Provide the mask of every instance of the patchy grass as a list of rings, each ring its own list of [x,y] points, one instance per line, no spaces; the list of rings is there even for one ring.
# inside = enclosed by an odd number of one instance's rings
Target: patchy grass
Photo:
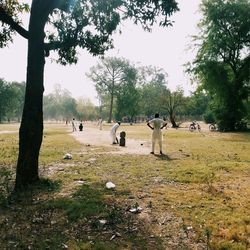
[[[169,129],[164,131],[164,148],[165,156],[151,155],[117,155],[109,154],[107,148],[94,147],[80,144],[71,137],[64,124],[45,124],[44,137],[40,158],[40,175],[44,178],[40,185],[32,188],[16,197],[8,197],[14,177],[14,168],[18,151],[18,137],[16,133],[0,134],[0,163],[1,179],[0,186],[2,190],[0,213],[0,243],[3,249],[168,249],[250,249],[250,157],[250,133],[217,133],[205,132],[201,133]],[[150,131],[145,125],[123,125],[122,130],[125,130],[130,139],[150,140]],[[142,213],[134,214],[129,212],[130,207],[143,207]],[[117,187],[113,190],[107,190],[104,184],[111,180]],[[72,153],[73,160],[63,160],[64,153]],[[7,130],[7,128],[0,125],[0,131]],[[109,130],[111,126],[105,125],[103,130]]]

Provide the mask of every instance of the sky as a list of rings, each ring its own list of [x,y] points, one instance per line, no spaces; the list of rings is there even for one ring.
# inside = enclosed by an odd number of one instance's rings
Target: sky
[[[175,13],[171,18],[174,22],[173,26],[165,28],[154,26],[152,32],[146,32],[141,27],[128,22],[122,25],[122,34],[116,34],[113,36],[114,42],[114,48],[105,53],[105,56],[121,57],[127,59],[132,63],[138,64],[142,66],[155,66],[164,69],[168,75],[168,86],[171,90],[175,90],[179,85],[183,88],[186,95],[195,90],[195,86],[191,84],[190,77],[184,73],[184,64],[190,61],[195,57],[195,53],[188,49],[191,43],[191,36],[197,34],[197,24],[201,17],[201,15],[198,10],[201,0],[177,0],[179,5],[180,11]],[[45,94],[53,92],[56,84],[60,84],[63,89],[68,89],[74,98],[84,97],[89,98],[94,104],[98,105],[97,96],[93,82],[87,78],[86,73],[88,73],[90,68],[98,63],[99,57],[93,57],[82,49],[77,65],[63,66],[55,63],[50,57],[46,59],[44,80]],[[27,41],[18,35],[14,38],[14,43],[3,49],[0,49],[0,77],[7,81],[25,81],[26,76],[27,56]]]

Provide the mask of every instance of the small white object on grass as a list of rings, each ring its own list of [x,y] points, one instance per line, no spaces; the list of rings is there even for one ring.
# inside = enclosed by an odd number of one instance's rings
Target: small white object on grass
[[[107,220],[102,219],[100,221],[99,219],[99,223],[102,225],[105,225],[107,222]]]
[[[72,155],[68,153],[66,153],[63,158],[64,159],[72,159]]]
[[[108,189],[112,189],[115,188],[115,184],[111,182],[107,182],[106,185],[107,190]]]
[[[137,207],[131,208],[129,211],[132,213],[140,213],[143,209],[139,206]]]

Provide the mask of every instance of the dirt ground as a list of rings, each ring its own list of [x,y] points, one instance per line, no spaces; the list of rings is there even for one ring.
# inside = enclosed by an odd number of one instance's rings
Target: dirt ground
[[[97,128],[93,128],[86,126],[85,126],[83,130],[84,131],[80,131],[72,132],[72,136],[78,141],[81,143],[88,145],[95,146],[104,146],[110,148],[110,151],[114,154],[129,154],[146,155],[150,153],[151,148],[151,144],[150,139],[146,141],[144,140],[137,140],[126,138],[126,146],[124,147],[117,145],[112,145],[112,141],[110,133],[110,131],[100,130]],[[119,135],[119,131],[118,130],[117,135],[118,136]]]
[[[148,155],[151,150],[151,144],[150,131],[149,136],[147,140],[131,139],[126,137],[126,146],[122,147],[118,145],[112,145],[112,141],[110,131],[104,130],[99,130],[98,127],[94,127],[90,125],[85,125],[83,131],[78,131],[70,133],[75,139],[81,143],[86,145],[106,147],[109,148],[112,154],[125,154],[144,155]],[[208,125],[203,123],[204,122],[199,122],[201,129],[202,133],[209,132]],[[180,128],[177,130],[188,130],[190,123],[182,123]],[[120,130],[118,129],[117,136],[119,140],[119,134]],[[170,130],[173,129],[169,127],[166,129]],[[163,132],[164,134],[164,129]]]

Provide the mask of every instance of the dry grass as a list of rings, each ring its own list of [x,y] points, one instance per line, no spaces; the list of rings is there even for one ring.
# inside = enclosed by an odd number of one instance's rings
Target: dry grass
[[[246,249],[250,248],[250,157],[250,133],[225,133],[197,132],[191,133],[184,129],[176,130],[169,129],[164,132],[164,148],[165,156],[111,155],[106,148],[81,145],[73,139],[65,129],[64,125],[56,124],[45,125],[44,141],[41,149],[40,166],[40,172],[41,176],[50,180],[22,195],[19,201],[8,200],[2,205],[0,220],[1,228],[0,232],[3,249],[11,249],[15,244],[17,249],[62,249],[67,247],[71,249]],[[1,148],[0,168],[12,170],[17,156],[17,134],[0,134]],[[146,140],[150,138],[150,130],[145,126],[140,125],[122,126],[130,138]],[[141,214],[131,214],[127,209],[138,204],[144,209]],[[105,184],[108,180],[116,184],[116,190],[105,190]],[[68,152],[73,155],[73,160],[67,161],[62,159],[63,155]],[[99,224],[99,220],[104,218],[109,222],[104,226]],[[111,126],[105,125],[103,130],[109,130]],[[7,129],[0,126],[0,131]],[[116,235],[114,239],[109,239]]]

